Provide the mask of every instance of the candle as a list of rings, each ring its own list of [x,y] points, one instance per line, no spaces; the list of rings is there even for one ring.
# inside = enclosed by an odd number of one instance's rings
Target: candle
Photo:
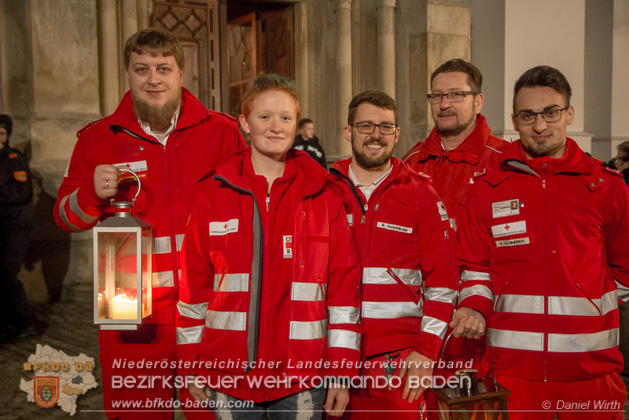
[[[137,319],[137,299],[132,299],[124,294],[115,296],[112,300],[112,319]]]

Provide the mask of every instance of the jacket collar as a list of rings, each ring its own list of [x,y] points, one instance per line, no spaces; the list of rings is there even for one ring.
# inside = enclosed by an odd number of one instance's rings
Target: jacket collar
[[[292,149],[287,152],[286,168],[284,174],[280,179],[291,180],[300,177],[305,181],[301,183],[303,186],[302,196],[310,196],[315,194],[322,190],[328,180],[329,175],[320,165],[310,158],[308,154],[298,150]],[[229,156],[216,170],[215,177],[223,178],[236,187],[245,190],[251,190],[251,183],[248,176],[245,171],[252,170],[251,163],[251,148],[247,147]]]
[[[423,161],[432,156],[437,157],[443,156],[450,161],[455,163],[464,162],[475,165],[479,162],[486,147],[490,134],[490,130],[485,117],[478,113],[476,121],[476,126],[474,130],[456,149],[448,151],[443,150],[441,138],[434,127],[428,138],[420,145],[419,152],[420,153],[419,160]]]
[[[393,157],[391,159],[393,167],[391,173],[384,181],[383,185],[378,188],[384,188],[391,183],[396,181],[400,178],[407,176],[409,171],[407,165],[397,158]],[[331,166],[330,171],[333,175],[341,175],[347,178],[348,182],[352,182],[349,176],[349,168],[352,158],[349,158],[344,160],[338,161]]]
[[[574,140],[567,138],[566,145],[566,151],[563,157],[559,158],[542,157],[533,159],[527,159],[520,139],[507,145],[503,151],[503,158],[501,166],[501,170],[490,170],[485,177],[483,175],[483,180],[494,186],[496,186],[515,172],[526,173],[539,177],[544,174],[550,176],[562,173],[571,173],[583,177],[587,177],[593,174],[593,167],[589,162],[587,156],[578,146]]]
[[[180,130],[188,128],[198,124],[210,118],[211,114],[187,89],[182,88],[182,101],[181,112],[175,130]],[[110,125],[119,125],[125,128],[132,130],[137,134],[143,137],[146,135],[139,124],[134,111],[130,91],[127,91],[115,112],[111,116]]]
[[[583,175],[588,175],[592,174],[592,168],[588,161],[587,155],[581,150],[574,140],[567,138],[566,143],[566,150],[564,154],[561,158],[552,158],[547,156],[530,159],[526,157],[521,139],[507,146],[503,153],[504,158],[502,163],[522,171],[524,167],[530,168],[524,171],[528,172],[533,171],[538,174],[544,172],[550,175],[561,173],[571,173]]]

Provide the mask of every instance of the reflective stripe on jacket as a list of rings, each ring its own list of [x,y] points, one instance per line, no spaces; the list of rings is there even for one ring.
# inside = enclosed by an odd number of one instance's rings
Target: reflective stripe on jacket
[[[459,278],[455,265],[447,215],[439,198],[432,188],[428,179],[413,172],[399,159],[392,158],[393,169],[389,176],[375,189],[367,203],[363,194],[353,184],[348,175],[351,159],[337,162],[331,168],[332,173],[345,190],[345,198],[350,210],[353,231],[355,236],[363,269],[362,286],[362,321],[364,326],[363,351],[366,357],[410,347],[433,360],[437,357],[456,300]]]
[[[360,358],[359,292],[359,270],[354,243],[347,221],[341,193],[322,168],[302,151],[289,150],[283,177],[275,180],[268,196],[265,178],[254,174],[248,149],[234,155],[201,183],[188,226],[184,248],[185,262],[178,321],[178,354],[183,361],[209,361],[201,369],[189,369],[187,373],[213,376],[286,377],[341,376],[358,374],[357,363]],[[257,401],[273,400],[296,392],[295,385],[255,388],[241,382],[238,389],[223,390],[238,398]]]
[[[166,146],[147,136],[140,126],[134,113],[130,93],[125,95],[116,111],[111,115],[88,125],[78,132],[78,138],[67,172],[59,189],[57,201],[54,208],[54,217],[57,224],[68,232],[84,231],[93,227],[97,222],[113,215],[109,200],[102,200],[95,194],[93,180],[95,167],[102,164],[119,165],[129,165],[137,170],[142,183],[141,191],[132,209],[134,214],[152,225],[154,242],[153,247],[153,315],[147,322],[174,325],[175,307],[178,298],[177,290],[180,271],[180,250],[193,196],[198,180],[232,153],[245,146],[234,118],[208,110],[184,88],[182,99],[182,111],[175,129],[170,135]],[[116,199],[128,201],[136,193],[136,182],[121,182]]]

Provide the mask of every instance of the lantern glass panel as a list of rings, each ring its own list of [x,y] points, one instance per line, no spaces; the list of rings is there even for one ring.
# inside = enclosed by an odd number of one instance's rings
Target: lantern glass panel
[[[99,319],[138,320],[138,280],[137,231],[129,232],[121,232],[98,232],[98,281],[99,303],[105,303],[99,306]],[[142,308],[142,313],[146,312],[149,308]],[[144,273],[142,273],[142,283],[144,283]],[[142,298],[143,302],[148,301]]]

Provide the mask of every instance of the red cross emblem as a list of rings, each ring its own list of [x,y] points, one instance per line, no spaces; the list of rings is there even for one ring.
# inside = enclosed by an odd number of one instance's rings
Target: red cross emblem
[[[504,228],[506,228],[504,229],[508,231],[510,228],[511,227],[507,224],[507,226],[506,224]]]
[[[228,224],[226,222],[224,225],[224,229],[227,229],[228,228]]]

